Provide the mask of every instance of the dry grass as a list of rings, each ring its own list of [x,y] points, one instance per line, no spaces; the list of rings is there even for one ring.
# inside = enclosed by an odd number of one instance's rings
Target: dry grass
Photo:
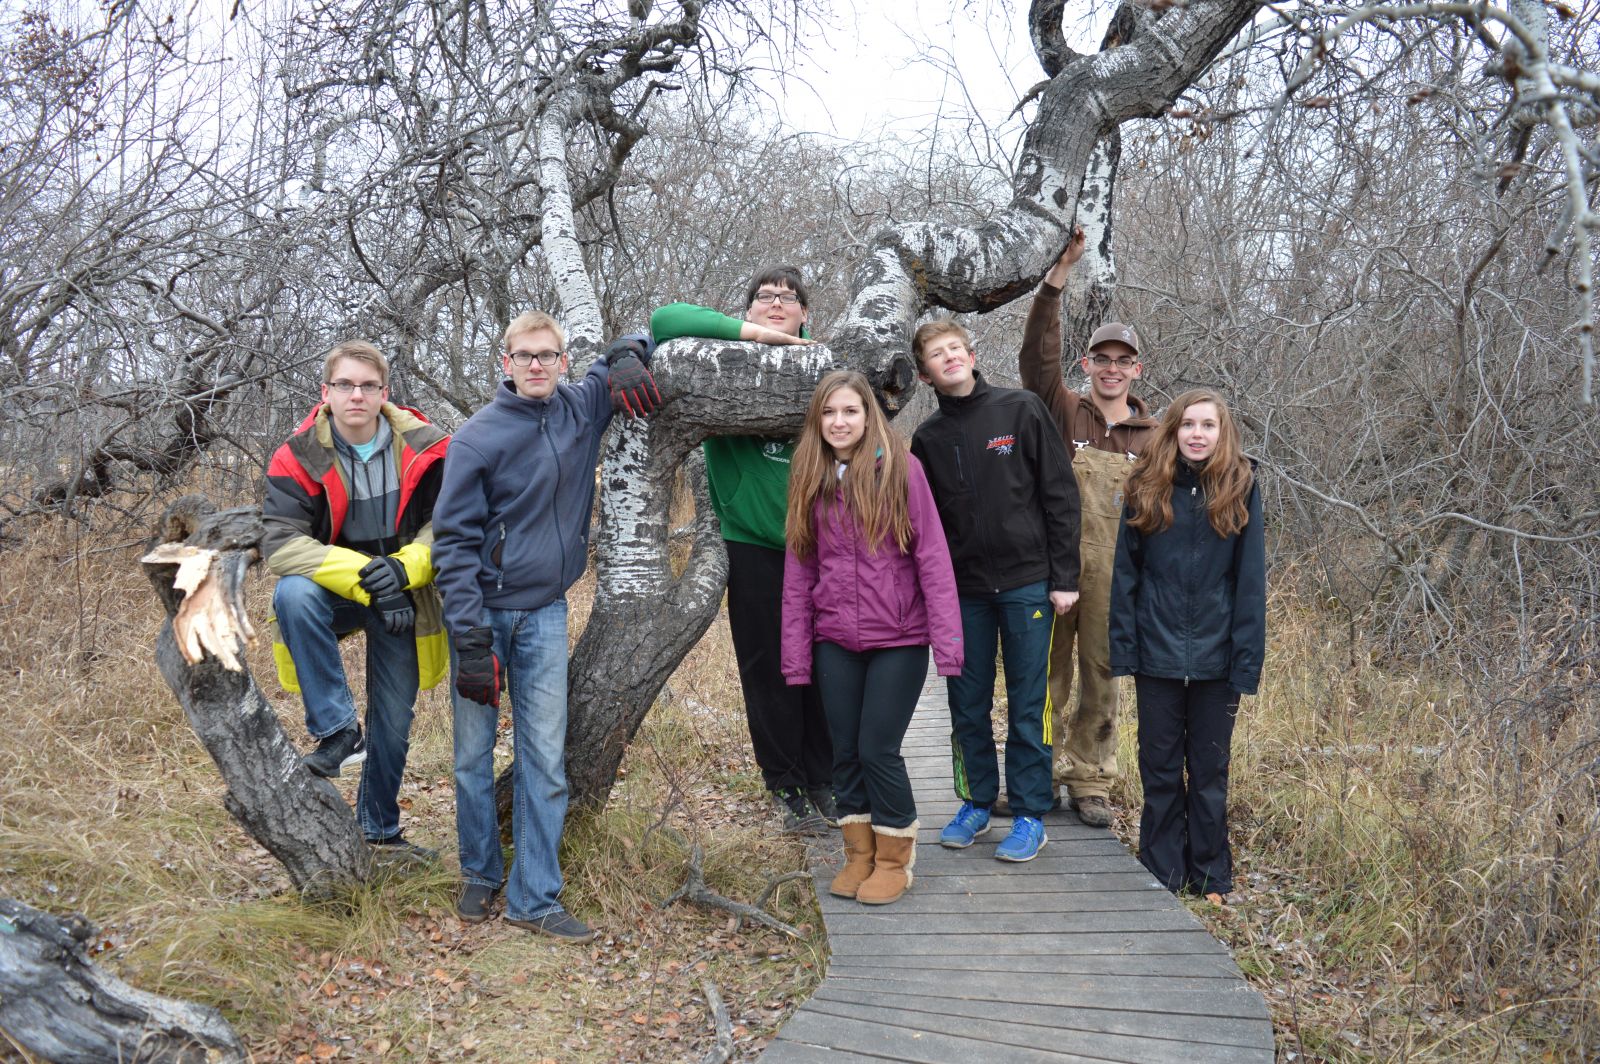
[[[101,927],[100,960],[144,988],[221,1006],[259,1060],[452,1058],[652,1061],[698,1057],[713,1036],[700,985],[715,982],[734,1016],[740,1059],[749,1059],[821,976],[824,940],[809,884],[788,884],[773,901],[774,913],[810,935],[797,943],[769,931],[733,928],[724,914],[657,904],[681,883],[690,842],[705,845],[707,882],[729,896],[750,900],[771,875],[802,866],[803,848],[773,835],[741,712],[725,620],[691,654],[638,734],[608,808],[600,815],[570,820],[563,858],[569,906],[605,933],[594,946],[576,950],[536,939],[500,921],[468,928],[449,915],[456,882],[448,699],[442,686],[420,698],[402,803],[408,835],[445,855],[435,872],[383,878],[346,897],[315,906],[293,895],[281,870],[224,812],[221,780],[152,663],[160,609],[137,565],[138,544],[89,554],[94,537],[42,524],[24,546],[0,553],[0,654],[10,666],[0,678],[0,757],[7,766],[0,802],[0,892],[53,911],[85,913]],[[276,686],[264,647],[255,649],[256,676],[294,742],[306,744],[300,704]],[[592,580],[571,594],[573,633],[586,621]],[[272,578],[260,576],[251,587],[251,610],[264,622]],[[340,788],[352,800],[356,781],[349,773]]]
[[[1451,677],[1420,677],[1349,660],[1348,649],[1328,643],[1326,620],[1284,593],[1272,601],[1272,643],[1260,698],[1245,700],[1234,739],[1230,817],[1238,871],[1228,909],[1197,907],[1273,1005],[1282,1053],[1327,1060],[1593,1060],[1600,1055],[1600,826],[1593,771],[1600,710],[1592,701],[1549,731],[1548,722],[1522,719]],[[1117,794],[1135,835],[1140,793],[1135,770]],[[1124,713],[1120,757],[1126,766],[1136,765],[1132,713]],[[1568,683],[1594,693],[1593,676],[1571,676]]]
[[[805,941],[731,926],[723,915],[656,904],[680,883],[689,843],[704,844],[710,885],[733,897],[753,898],[768,876],[800,865],[800,847],[773,837],[749,751],[725,619],[686,658],[634,742],[606,811],[571,822],[564,856],[570,905],[607,934],[587,951],[546,944],[499,922],[468,929],[448,915],[455,884],[448,703],[441,688],[421,699],[404,798],[409,833],[446,854],[438,872],[380,880],[334,904],[310,905],[290,894],[280,869],[222,811],[220,780],[152,664],[159,610],[136,565],[137,544],[91,553],[92,535],[41,525],[26,545],[0,552],[0,756],[7,766],[0,798],[0,891],[54,911],[84,911],[102,927],[101,960],[145,988],[219,1004],[261,1060],[292,1060],[321,1051],[346,1059],[676,1060],[697,1058],[711,1038],[700,982],[711,978],[730,1002],[746,1060],[821,977],[824,943],[809,886],[787,885],[776,898],[776,915],[808,929]],[[1600,826],[1594,769],[1599,724],[1594,675],[1568,663],[1545,670],[1541,690],[1485,694],[1456,679],[1381,667],[1326,639],[1343,626],[1281,592],[1272,601],[1273,639],[1261,697],[1246,701],[1235,740],[1232,815],[1238,886],[1226,910],[1197,907],[1272,1003],[1283,1057],[1336,1060],[1593,1060],[1600,1045]],[[262,669],[257,674],[291,736],[304,743],[300,706]],[[1117,791],[1125,835],[1135,828],[1139,797],[1135,771]],[[581,631],[593,585],[586,581],[571,595],[573,633]],[[1135,765],[1133,713],[1124,712],[1121,759]],[[255,610],[264,612],[271,580],[262,576],[251,590]]]

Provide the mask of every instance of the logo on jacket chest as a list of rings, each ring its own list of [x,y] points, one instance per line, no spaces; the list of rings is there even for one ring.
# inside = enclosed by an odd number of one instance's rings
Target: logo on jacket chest
[[[1009,455],[1013,453],[1017,442],[1017,437],[1012,433],[991,438],[986,445],[986,450],[1002,455]]]

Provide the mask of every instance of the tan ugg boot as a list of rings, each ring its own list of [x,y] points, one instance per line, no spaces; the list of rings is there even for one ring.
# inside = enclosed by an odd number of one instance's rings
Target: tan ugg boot
[[[920,823],[915,821],[910,826],[903,828],[892,828],[874,825],[876,849],[873,872],[869,878],[859,886],[855,897],[863,904],[881,905],[897,901],[911,885],[913,880],[912,870],[915,860],[916,834]]]
[[[847,898],[855,898],[861,885],[872,873],[874,868],[875,836],[868,814],[855,814],[841,817],[839,825],[844,838],[846,861],[844,866],[831,882],[829,889],[832,895]]]

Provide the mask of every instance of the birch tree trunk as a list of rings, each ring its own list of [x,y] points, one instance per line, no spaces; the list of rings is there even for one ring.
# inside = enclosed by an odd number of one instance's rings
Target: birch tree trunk
[[[1038,113],[1028,129],[1014,179],[1012,204],[1000,216],[978,227],[915,223],[883,229],[852,281],[853,301],[834,343],[853,362],[885,366],[906,347],[919,317],[932,306],[963,312],[992,310],[1031,290],[1067,242],[1095,147],[1126,119],[1157,116],[1193,81],[1262,6],[1255,0],[1209,0],[1142,14],[1132,39],[1091,56],[1076,56],[1061,41],[1059,19],[1063,5],[1055,0],[1040,0],[1031,9],[1032,35],[1047,73],[1055,71],[1038,95]],[[897,398],[898,379],[880,381],[889,399]]]

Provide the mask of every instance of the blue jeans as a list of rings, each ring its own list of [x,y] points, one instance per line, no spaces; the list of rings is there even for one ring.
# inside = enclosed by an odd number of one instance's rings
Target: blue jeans
[[[493,634],[494,652],[501,662],[503,691],[511,701],[514,758],[513,831],[514,856],[510,878],[506,882],[495,801],[493,756],[499,711],[454,693],[454,763],[460,865],[465,882],[497,889],[505,882],[508,918],[533,920],[562,908],[558,899],[563,884],[558,855],[569,795],[564,770],[564,744],[567,721],[567,603],[562,599],[536,610],[485,608]],[[452,675],[459,667],[452,647]]]
[[[398,794],[405,767],[419,679],[415,634],[389,635],[375,610],[330,592],[303,575],[282,576],[274,589],[273,609],[283,641],[294,660],[310,734],[318,741],[357,724],[356,710],[339,651],[339,637],[358,630],[367,632],[366,665],[367,710],[365,724],[368,755],[362,766],[356,806],[359,825],[368,840],[386,839],[400,833]]]
[[[1052,754],[1049,713],[1046,704],[1047,668],[1054,615],[1044,581],[989,596],[959,597],[965,653],[963,673],[946,681],[951,721],[956,796],[989,808],[998,797],[999,772],[991,722],[997,641],[1003,656],[1008,698],[1008,733],[1005,752],[1007,789],[1014,814],[1042,817],[1053,803]]]

